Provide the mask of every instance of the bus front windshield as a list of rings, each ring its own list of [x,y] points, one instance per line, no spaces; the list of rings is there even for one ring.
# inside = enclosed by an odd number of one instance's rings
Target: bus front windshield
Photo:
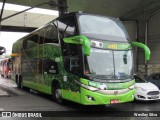
[[[109,17],[105,17],[93,15],[87,15],[83,14],[85,15],[80,15],[79,18],[79,22],[80,30],[81,34],[86,36],[90,38],[94,38],[99,39],[114,41],[128,41],[129,38],[125,28],[121,21],[117,19]]]
[[[118,79],[126,79],[130,77],[131,77],[132,73],[132,67],[133,69],[132,60],[132,54],[131,50],[124,51],[120,51],[106,50],[95,48],[91,48],[91,52],[90,56],[85,56],[85,74],[89,76],[93,76],[100,79],[111,79],[109,80]]]

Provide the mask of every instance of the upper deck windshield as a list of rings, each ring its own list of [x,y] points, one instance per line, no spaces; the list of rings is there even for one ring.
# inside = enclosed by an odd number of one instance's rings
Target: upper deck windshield
[[[124,42],[128,41],[129,38],[124,26],[120,20],[114,18],[106,17],[97,16],[91,15],[87,15],[83,14],[79,16],[79,25],[81,34],[91,38],[93,38],[105,40],[116,41],[124,41]]]

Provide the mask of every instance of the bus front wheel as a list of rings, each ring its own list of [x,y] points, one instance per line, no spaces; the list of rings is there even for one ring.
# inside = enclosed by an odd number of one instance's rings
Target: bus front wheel
[[[53,93],[53,99],[59,104],[63,104],[64,102],[64,101],[62,97],[62,92],[59,85],[57,84],[58,85],[54,86]]]

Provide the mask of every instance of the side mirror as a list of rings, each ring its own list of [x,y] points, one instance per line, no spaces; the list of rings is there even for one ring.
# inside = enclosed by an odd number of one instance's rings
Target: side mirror
[[[150,52],[151,54],[150,50],[145,44],[137,42],[131,42],[131,46],[135,46],[138,47],[143,48],[143,49],[145,52],[145,58],[147,61],[150,60]]]
[[[83,45],[83,47],[84,55],[89,56],[90,54],[90,42],[88,38],[84,36],[80,35],[81,36],[76,36],[68,38],[64,38],[64,42],[66,43],[75,44],[79,44]]]
[[[6,53],[6,48],[1,46],[0,47],[0,55],[3,55],[1,54]]]

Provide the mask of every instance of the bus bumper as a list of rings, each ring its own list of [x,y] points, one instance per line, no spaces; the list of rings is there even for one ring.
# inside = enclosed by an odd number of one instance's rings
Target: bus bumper
[[[100,105],[111,104],[120,103],[132,101],[134,100],[134,95],[135,91],[134,89],[129,91],[129,92],[123,94],[117,95],[107,95],[96,92],[93,92],[88,90],[81,87],[81,104],[86,105]]]

